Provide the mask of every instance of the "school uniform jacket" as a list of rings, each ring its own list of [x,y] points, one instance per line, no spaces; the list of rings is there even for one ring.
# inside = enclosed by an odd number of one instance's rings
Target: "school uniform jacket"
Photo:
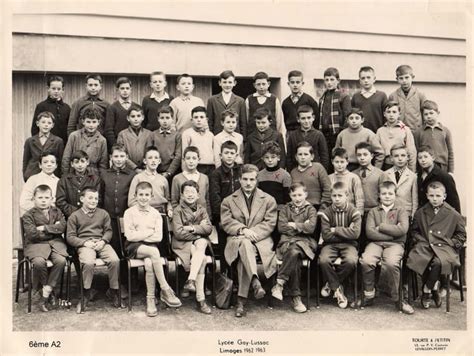
[[[257,188],[254,192],[251,208],[249,213],[243,191],[240,189],[224,199],[221,205],[221,221],[224,231],[229,235],[224,253],[226,261],[230,266],[238,257],[240,242],[239,238],[245,238],[238,235],[240,229],[247,228],[253,231],[257,234],[257,241],[254,243],[262,261],[265,275],[268,278],[276,272],[276,263],[275,254],[273,250],[273,241],[271,235],[276,225],[277,219],[277,205],[274,198]]]
[[[460,201],[456,187],[455,181],[451,175],[442,170],[438,167],[434,166],[432,170],[427,175],[423,181],[422,176],[422,172],[418,172],[417,177],[418,196],[419,202],[419,207],[429,202],[426,196],[428,185],[432,182],[437,181],[441,183],[445,186],[447,196],[445,201],[451,206],[458,212],[461,213],[460,205]]]
[[[48,212],[49,217],[47,218],[40,209],[34,207],[23,215],[22,220],[24,231],[25,242],[24,251],[26,256],[30,258],[41,257],[45,259],[48,259],[52,251],[53,251],[65,257],[68,255],[65,243],[61,235],[66,231],[66,222],[64,216],[59,209],[55,207],[51,207]],[[45,231],[39,231],[35,228],[39,226],[45,226]]]
[[[207,106],[208,124],[211,131],[212,131],[215,136],[223,130],[221,122],[221,114],[226,110],[233,109],[238,115],[236,132],[241,133],[245,140],[247,132],[247,120],[245,102],[243,98],[232,93],[228,105],[225,102],[221,92],[219,94],[212,96],[208,99]]]
[[[39,166],[41,155],[45,152],[49,152],[55,155],[56,157],[58,167],[55,171],[56,176],[60,177],[60,164],[64,149],[64,144],[61,138],[50,133],[49,136],[43,145],[42,145],[38,134],[35,135],[27,139],[24,145],[23,158],[23,177],[26,183],[29,177],[40,172],[41,170]]]
[[[38,126],[36,124],[36,120],[38,115],[43,112],[49,112],[53,114],[55,119],[54,127],[51,129],[51,133],[59,137],[63,140],[64,144],[66,144],[68,136],[67,131],[68,120],[71,112],[71,107],[61,99],[57,100],[52,98],[48,96],[45,100],[37,104],[34,112],[33,117],[31,129],[31,136],[38,134],[39,130]]]
[[[217,224],[220,219],[220,209],[223,199],[236,191],[240,186],[241,166],[236,164],[231,169],[224,164],[213,171],[210,176],[209,193],[213,222]]]
[[[382,181],[390,181],[394,183],[397,187],[397,193],[396,191],[397,200],[401,206],[405,208],[409,213],[412,217],[418,208],[418,197],[417,176],[407,167],[403,172],[399,179],[397,184],[395,174],[395,169],[396,168],[392,167],[383,173]]]
[[[256,165],[260,169],[266,168],[265,167],[262,157],[262,152],[264,144],[271,141],[275,142],[279,145],[281,150],[280,159],[280,167],[284,168],[286,163],[285,145],[283,139],[282,135],[274,129],[270,127],[262,135],[257,129],[248,135],[245,147],[244,154],[245,155],[244,160],[245,163],[250,163]]]
[[[437,256],[441,261],[442,266],[441,273],[444,274],[452,273],[453,268],[460,265],[459,258],[456,249],[460,248],[466,240],[466,234],[465,225],[462,216],[453,209],[449,204],[445,203],[441,206],[437,214],[435,214],[433,208],[428,202],[415,213],[411,231],[414,246],[409,253],[408,257],[407,266],[418,274],[423,274],[433,257]]]

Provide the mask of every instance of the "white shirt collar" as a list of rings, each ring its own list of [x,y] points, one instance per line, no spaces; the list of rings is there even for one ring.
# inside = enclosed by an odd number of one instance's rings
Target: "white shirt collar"
[[[261,95],[257,92],[256,92],[252,94],[254,95],[252,96],[257,97],[267,97],[267,98],[271,97],[271,93],[269,92],[268,92],[263,95]]]

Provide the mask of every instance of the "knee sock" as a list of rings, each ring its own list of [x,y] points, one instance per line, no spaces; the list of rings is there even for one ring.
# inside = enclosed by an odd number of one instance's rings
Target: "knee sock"
[[[170,287],[165,277],[163,266],[161,263],[161,259],[157,261],[153,261],[153,269],[155,273],[157,279],[160,286],[161,290],[166,290],[170,288]]]
[[[200,251],[196,249],[193,256],[192,255],[191,262],[190,272],[188,278],[188,279],[192,280],[196,280],[198,273],[200,273],[200,269],[201,265],[204,261],[205,257],[205,251]]]
[[[205,278],[205,274],[200,272],[200,273],[197,274],[196,279],[196,300],[199,302],[205,300],[204,284]]]
[[[153,271],[148,271],[148,269],[145,273],[145,278],[147,290],[147,297],[154,297],[155,295],[155,285],[156,287],[155,278],[155,273],[154,275]]]

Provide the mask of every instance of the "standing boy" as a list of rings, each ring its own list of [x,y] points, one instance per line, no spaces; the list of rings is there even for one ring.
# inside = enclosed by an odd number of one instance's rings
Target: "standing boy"
[[[159,128],[159,124],[157,121],[158,113],[161,108],[168,106],[174,97],[168,94],[165,89],[167,85],[166,76],[164,72],[159,71],[155,71],[150,74],[150,86],[152,89],[152,93],[144,97],[142,101],[142,106],[145,118],[143,125],[143,127],[147,128],[148,130],[153,131]]]
[[[301,106],[308,106],[312,109],[313,115],[313,124],[314,128],[319,128],[319,107],[317,102],[309,95],[303,91],[304,82],[303,73],[298,70],[293,70],[288,73],[288,86],[290,87],[291,93],[282,103],[282,109],[286,128],[288,132],[299,129],[301,124],[298,120],[299,116],[298,111]]]
[[[236,159],[236,163],[242,164],[244,155],[243,152],[244,143],[243,142],[244,138],[240,133],[236,132],[237,124],[239,118],[237,113],[231,109],[222,112],[221,117],[221,121],[222,131],[215,135],[213,140],[214,160],[216,168],[220,167],[221,161],[220,156],[222,143],[226,141],[232,141],[237,145],[238,149],[238,153]]]
[[[359,81],[361,86],[361,90],[353,95],[351,103],[352,107],[356,107],[361,109],[365,118],[364,122],[364,126],[376,133],[379,128],[384,125],[384,108],[387,102],[387,96],[384,92],[376,90],[374,84],[376,80],[374,68],[368,66],[360,67],[359,74]]]
[[[247,120],[245,103],[244,99],[239,96],[235,95],[232,91],[237,83],[234,73],[230,70],[224,70],[219,76],[218,84],[222,89],[221,93],[212,96],[208,99],[207,106],[207,110],[210,130],[212,131],[214,135],[218,135],[223,129],[223,113],[231,110],[235,113],[236,123],[235,131],[245,137],[247,132]]]
[[[67,142],[67,136],[68,138],[67,129],[68,121],[71,111],[71,107],[63,101],[64,89],[64,80],[62,76],[53,75],[48,78],[47,83],[47,87],[48,97],[43,101],[37,104],[33,116],[31,131],[31,137],[39,133],[39,128],[37,125],[38,114],[45,112],[50,112],[54,118],[54,125],[51,130],[52,134],[62,139],[64,144]]]

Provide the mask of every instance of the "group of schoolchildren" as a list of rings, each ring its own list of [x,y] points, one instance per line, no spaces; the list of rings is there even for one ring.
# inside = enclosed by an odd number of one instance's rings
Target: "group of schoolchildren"
[[[361,67],[359,74],[361,90],[351,97],[339,89],[340,78],[337,68],[328,68],[324,73],[325,90],[318,102],[303,91],[304,79],[300,71],[291,71],[287,77],[291,93],[283,102],[269,92],[270,80],[266,73],[258,72],[254,77],[255,93],[243,99],[232,92],[236,82],[235,74],[228,70],[220,74],[219,82],[222,92],[209,98],[206,108],[200,98],[193,96],[193,78],[185,73],[177,78],[178,97],[174,98],[166,92],[166,75],[162,72],[152,72],[150,78],[151,95],[144,97],[141,106],[131,101],[132,82],[124,76],[116,81],[118,98],[112,105],[100,97],[102,77],[90,74],[86,78],[87,94],[73,103],[71,109],[62,99],[65,84],[62,77],[54,76],[48,79],[48,98],[36,106],[30,137],[24,145],[23,174],[26,182],[21,193],[20,203],[26,243],[25,253],[35,264],[35,288],[40,290],[40,310],[48,311],[54,303],[54,289],[66,260],[66,243],[76,249],[82,265],[85,303],[77,305],[80,313],[93,296],[92,281],[95,257],[100,257],[107,264],[110,287],[106,294],[117,308],[122,306],[120,295],[120,246],[117,220],[123,217],[126,255],[145,260],[147,316],[156,316],[155,285],[158,279],[161,300],[171,307],[181,307],[181,302],[166,280],[157,245],[163,238],[163,219],[171,219],[173,252],[180,257],[189,275],[180,296],[196,293],[197,309],[208,315],[212,310],[206,302],[205,284],[206,252],[210,245],[209,237],[215,225],[218,236],[217,251],[222,257],[227,236],[220,220],[222,201],[241,187],[242,164],[258,166],[258,188],[273,197],[278,205],[278,217],[273,236],[277,236],[276,257],[282,261],[271,294],[281,301],[287,284],[295,312],[306,312],[299,290],[301,259],[319,257],[319,265],[326,282],[319,293],[326,297],[333,295],[341,309],[349,306],[343,285],[359,262],[362,270],[364,306],[372,305],[376,294],[375,269],[381,264],[380,284],[385,283],[393,301],[399,300],[400,262],[407,252],[407,267],[423,277],[422,307],[429,308],[432,300],[439,308],[446,284],[442,277],[459,265],[457,250],[465,243],[466,235],[455,184],[451,174],[455,168],[450,130],[438,121],[438,104],[427,99],[412,83],[414,76],[411,66],[402,65],[395,70],[400,87],[389,96],[375,89],[375,73],[372,67]],[[412,315],[414,308],[402,297],[402,312]],[[46,259],[54,263],[48,275]]]

